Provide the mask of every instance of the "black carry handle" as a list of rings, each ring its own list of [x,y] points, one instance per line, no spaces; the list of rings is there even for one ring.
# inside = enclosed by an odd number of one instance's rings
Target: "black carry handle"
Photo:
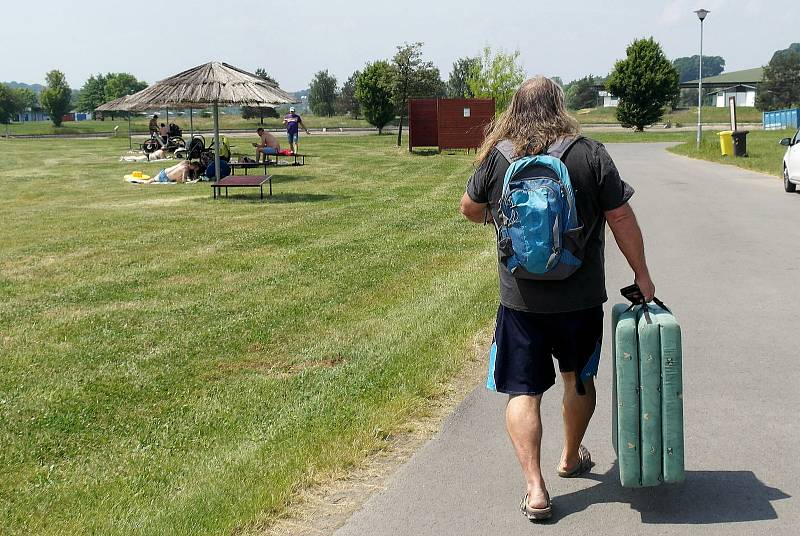
[[[630,310],[637,305],[641,305],[648,325],[652,323],[649,313],[650,309],[644,299],[644,296],[636,283],[620,290],[622,296],[629,300],[631,302],[631,306],[626,310]],[[652,300],[655,303],[660,307],[670,313],[672,311],[660,300],[654,296]]]

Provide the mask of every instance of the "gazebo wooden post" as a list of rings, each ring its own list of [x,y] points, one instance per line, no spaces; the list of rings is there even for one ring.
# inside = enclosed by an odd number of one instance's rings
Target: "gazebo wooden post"
[[[189,108],[190,116],[190,140],[193,139],[194,135],[193,130],[193,108]]]
[[[219,156],[220,146],[218,112],[218,103],[214,102],[213,107],[214,127],[215,169],[215,179],[218,183],[220,179],[220,158]]]
[[[132,143],[131,122],[131,114],[129,111],[127,115],[128,117],[128,125],[129,145],[129,150],[132,150]]]

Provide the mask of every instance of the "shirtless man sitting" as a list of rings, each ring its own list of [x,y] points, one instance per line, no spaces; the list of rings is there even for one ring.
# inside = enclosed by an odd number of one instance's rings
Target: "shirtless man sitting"
[[[267,155],[276,155],[280,150],[280,146],[275,136],[259,127],[257,133],[260,139],[260,143],[255,143],[253,144],[256,149],[256,163],[262,162],[262,157],[265,162],[267,158]]]
[[[158,182],[166,183],[171,182],[183,183],[196,178],[200,168],[199,163],[184,160],[174,166],[161,170],[158,175],[144,182],[146,184]]]

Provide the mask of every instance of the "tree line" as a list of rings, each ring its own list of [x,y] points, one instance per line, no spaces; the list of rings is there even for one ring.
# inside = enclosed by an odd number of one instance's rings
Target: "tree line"
[[[479,56],[459,58],[453,65],[447,83],[441,80],[438,68],[422,58],[422,42],[399,46],[393,58],[370,62],[350,76],[342,87],[338,88],[336,78],[326,70],[317,72],[311,83],[308,97],[311,110],[318,115],[348,114],[356,118],[361,114],[380,131],[391,121],[399,116],[398,145],[409,98],[438,97],[494,98],[498,114],[507,107],[513,93],[526,76],[519,62],[519,50],[512,53],[494,52],[487,46]],[[662,119],[666,107],[695,106],[698,100],[697,89],[680,89],[679,84],[700,78],[700,59],[698,55],[668,59],[659,44],[652,38],[634,40],[626,50],[626,57],[616,62],[612,71],[606,76],[587,75],[564,85],[558,77],[553,78],[563,87],[567,106],[574,110],[597,107],[599,89],[603,88],[620,99],[616,112],[618,121],[624,126],[639,130]],[[759,109],[800,106],[800,44],[794,44],[785,50],[777,51],[765,69],[756,104]],[[703,78],[721,74],[725,68],[725,58],[711,55],[703,57]],[[710,96],[705,96],[704,105],[710,104]]]
[[[346,115],[364,118],[380,131],[399,115],[398,145],[409,98],[494,98],[498,113],[506,108],[515,90],[525,78],[518,51],[507,53],[486,47],[478,56],[458,58],[453,64],[447,82],[443,81],[439,69],[430,61],[424,61],[421,42],[401,44],[392,58],[371,61],[355,72],[339,87],[336,77],[327,70],[317,71],[309,85],[308,100],[312,112],[319,116]],[[620,124],[640,129],[661,119],[665,107],[691,106],[697,103],[697,89],[679,89],[679,84],[699,77],[699,57],[695,55],[668,60],[659,44],[652,38],[635,40],[626,50],[626,58],[617,61],[607,77],[588,75],[565,84],[557,77],[552,78],[563,86],[568,107],[576,110],[598,106],[598,88],[604,88],[620,99],[616,113]],[[16,115],[28,109],[45,111],[56,126],[60,126],[63,115],[73,108],[79,111],[91,112],[103,103],[145,88],[147,83],[128,73],[93,74],[85,83],[75,99],[63,73],[54,69],[46,74],[47,86],[38,94],[27,88],[13,88],[0,83],[0,123],[7,124]],[[757,95],[756,107],[765,110],[800,106],[800,43],[794,43],[785,49],[776,51],[764,69],[764,76]],[[725,68],[725,59],[720,56],[703,56],[703,77],[719,75]],[[247,118],[278,116],[273,108],[242,107],[242,116]],[[278,84],[264,69],[258,68],[255,75],[271,83]]]
[[[74,109],[80,112],[92,112],[103,103],[137,92],[147,87],[147,83],[128,73],[112,73],[92,75],[78,92],[73,91],[69,86],[63,73],[57,70],[52,70],[45,75],[46,85],[38,95],[29,88],[12,88],[5,84],[0,84],[0,124],[7,124],[18,114],[24,113],[26,110],[41,111],[48,115],[55,126],[61,126],[64,115]]]
[[[366,63],[363,68],[353,72],[340,89],[336,77],[325,70],[316,73],[309,87],[308,100],[312,112],[317,115],[346,114],[356,118],[362,116],[380,131],[390,122],[399,116],[398,146],[400,141],[409,98],[494,98],[500,111],[506,107],[513,93],[526,76],[519,60],[520,52],[507,53],[500,51],[493,52],[489,47],[485,48],[480,56],[459,58],[454,63],[446,83],[442,78],[439,68],[423,58],[423,42],[414,42],[397,46],[395,55],[389,59],[379,59]]]

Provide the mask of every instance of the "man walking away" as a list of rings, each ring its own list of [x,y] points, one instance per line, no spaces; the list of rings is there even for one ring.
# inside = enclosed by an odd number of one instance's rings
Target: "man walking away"
[[[283,122],[286,127],[288,140],[290,148],[293,154],[299,154],[299,128],[301,125],[306,134],[310,134],[299,115],[295,113],[295,108],[290,106],[289,113],[285,115]]]
[[[525,82],[516,92],[508,109],[495,120],[479,152],[476,170],[469,180],[461,202],[461,212],[472,222],[501,224],[499,209],[505,174],[513,161],[522,156],[547,153],[551,147],[567,148],[561,158],[567,169],[582,230],[578,240],[582,245],[583,260],[575,272],[563,279],[547,280],[515,277],[506,265],[500,247],[498,264],[500,301],[489,365],[488,388],[508,395],[506,410],[506,426],[528,487],[519,509],[530,520],[546,519],[552,516],[552,504],[540,466],[541,429],[540,398],[556,382],[552,357],[556,357],[564,384],[563,403],[564,446],[556,471],[559,477],[577,477],[589,471],[593,465],[589,452],[581,443],[595,408],[595,389],[593,380],[598,368],[602,335],[603,303],[607,300],[604,269],[604,229],[607,222],[646,299],[651,300],[656,292],[646,264],[642,235],[629,201],[634,192],[620,177],[615,165],[602,144],[579,136],[579,125],[566,113],[562,88],[546,77],[536,77]]]

